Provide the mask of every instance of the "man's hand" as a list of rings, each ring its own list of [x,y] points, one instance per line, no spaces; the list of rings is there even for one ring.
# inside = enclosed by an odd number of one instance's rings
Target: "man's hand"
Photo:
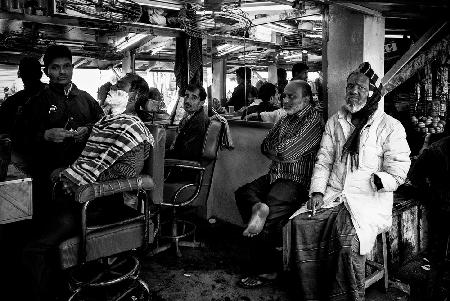
[[[88,133],[89,131],[88,127],[78,127],[74,133],[73,131],[73,136],[76,142],[79,142],[83,140]]]
[[[307,209],[311,210],[315,210],[319,209],[323,206],[324,202],[323,199],[323,195],[322,193],[314,192],[316,193],[312,193],[312,195],[310,199],[308,200],[307,205]]]
[[[44,135],[44,139],[47,141],[56,143],[60,143],[64,141],[65,138],[73,137],[73,133],[65,129],[61,128],[53,128],[45,131]]]
[[[379,176],[374,173],[374,174],[371,175],[370,183],[373,190],[376,192],[382,189],[383,189],[383,184]]]
[[[258,118],[258,113],[253,113],[246,115],[248,119],[249,117],[249,119],[253,117]]]

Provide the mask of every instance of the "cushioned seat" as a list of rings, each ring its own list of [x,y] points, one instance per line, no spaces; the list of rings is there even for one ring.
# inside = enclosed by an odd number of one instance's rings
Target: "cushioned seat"
[[[123,250],[130,250],[138,248],[142,246],[142,238],[144,234],[144,226],[141,220],[137,221],[136,220],[126,224],[120,224],[94,233],[88,236],[86,242],[86,261],[89,262],[96,259],[106,257],[123,252]],[[64,269],[75,266],[81,263],[79,258],[80,248],[80,237],[74,237],[63,242],[59,247],[59,254],[61,262],[61,265]],[[153,225],[151,225],[150,232],[153,230]]]

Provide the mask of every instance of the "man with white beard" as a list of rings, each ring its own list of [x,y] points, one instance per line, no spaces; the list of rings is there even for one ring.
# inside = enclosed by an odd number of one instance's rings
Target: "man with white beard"
[[[400,122],[386,114],[378,104],[381,97],[381,85],[377,87],[378,76],[374,72],[369,63],[365,62],[347,77],[346,102],[342,108],[327,121],[320,148],[317,155],[310,186],[310,200],[298,212],[310,212],[297,215],[292,224],[294,267],[299,277],[299,287],[304,300],[364,300],[365,256],[373,247],[377,235],[391,227],[392,219],[393,192],[404,182],[410,166],[410,150],[406,140],[405,130]]]

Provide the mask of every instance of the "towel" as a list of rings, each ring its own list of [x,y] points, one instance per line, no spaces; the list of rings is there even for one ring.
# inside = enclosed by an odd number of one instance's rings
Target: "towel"
[[[95,182],[101,173],[106,170],[116,162],[120,157],[143,142],[145,147],[153,146],[154,141],[150,132],[143,122],[138,117],[125,114],[118,115],[108,115],[99,120],[93,127],[92,132],[80,157],[69,167],[63,171],[63,175],[78,185],[82,185]]]
[[[231,133],[231,130],[226,119],[222,116],[217,113],[213,108],[212,110],[214,114],[209,118],[212,120],[216,120],[222,123],[224,127],[225,130],[221,132],[220,140],[219,144],[221,149],[225,148],[229,150],[235,149],[234,148],[234,146]]]

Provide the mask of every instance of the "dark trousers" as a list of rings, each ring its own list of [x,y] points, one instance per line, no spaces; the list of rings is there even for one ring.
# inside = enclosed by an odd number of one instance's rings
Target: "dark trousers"
[[[31,278],[33,294],[36,300],[54,300],[61,291],[65,283],[64,275],[61,270],[58,259],[57,246],[63,241],[75,235],[79,231],[80,217],[80,209],[75,208],[77,204],[58,204],[49,213],[46,218],[42,217],[34,226],[37,232],[34,239],[25,247],[23,254],[23,262]]]
[[[265,175],[241,187],[235,193],[236,203],[244,222],[248,223],[252,214],[252,207],[259,202],[267,204],[270,210],[269,214],[266,220],[264,228],[262,232],[249,240],[251,256],[251,263],[250,269],[256,274],[276,272],[280,266],[281,260],[281,254],[274,249],[282,243],[282,228],[287,222],[290,216],[308,200],[308,192],[302,184],[290,180],[280,179],[271,184],[269,175]]]
[[[437,206],[429,206],[427,215],[429,230],[429,245],[431,269],[428,281],[427,293],[425,299],[431,301],[437,301],[448,300],[445,298],[450,298],[450,248],[449,244],[450,234],[450,212],[446,212]]]

